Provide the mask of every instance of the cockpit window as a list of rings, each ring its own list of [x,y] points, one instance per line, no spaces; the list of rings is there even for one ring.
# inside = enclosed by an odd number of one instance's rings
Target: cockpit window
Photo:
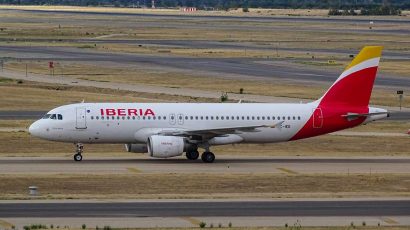
[[[56,117],[56,114],[52,114],[50,117],[50,119],[54,119],[55,121]]]
[[[60,114],[57,114],[58,120],[62,120],[63,118],[64,117]]]
[[[50,118],[51,114],[45,114],[42,118],[42,119],[46,119]]]

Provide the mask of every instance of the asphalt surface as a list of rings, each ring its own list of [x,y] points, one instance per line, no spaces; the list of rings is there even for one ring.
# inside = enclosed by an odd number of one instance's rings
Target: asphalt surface
[[[22,60],[43,60],[87,62],[110,62],[118,65],[143,66],[159,69],[163,69],[179,71],[207,74],[212,72],[214,76],[225,76],[242,79],[250,79],[261,78],[259,79],[282,80],[300,82],[312,82],[333,83],[343,70],[328,70],[317,68],[303,68],[299,65],[293,64],[289,62],[277,61],[269,59],[247,58],[198,58],[171,56],[156,56],[140,54],[130,54],[104,53],[92,51],[86,51],[76,48],[48,47],[30,47],[8,46],[0,46],[0,55],[4,58],[16,58]],[[400,77],[382,74],[378,74],[374,85],[400,89],[410,87],[410,78]]]
[[[370,173],[377,174],[385,174],[397,173],[399,174],[410,173],[410,158],[399,157],[395,158],[354,158],[288,157],[271,157],[261,156],[257,157],[243,156],[231,156],[217,155],[216,161],[212,164],[203,164],[202,160],[192,161],[187,160],[185,156],[169,159],[154,159],[142,154],[129,154],[124,152],[125,155],[118,154],[109,158],[95,158],[88,155],[86,145],[83,162],[74,162],[69,152],[67,157],[55,157],[51,158],[39,157],[23,157],[25,158],[12,157],[0,158],[0,175],[27,175],[62,174],[85,175],[83,174],[115,175],[119,174],[130,175],[134,175],[136,171],[140,173],[174,173],[191,174],[192,172],[208,174],[245,173],[267,173],[280,175],[287,174],[291,175],[340,173],[341,174],[366,174]],[[118,151],[125,151],[122,145],[118,145]],[[128,156],[124,159],[124,155]]]
[[[234,158],[219,159],[215,164],[228,163],[267,163],[265,164],[274,163],[307,163],[323,164],[327,163],[340,164],[361,164],[365,163],[374,164],[384,163],[389,164],[410,164],[410,158],[268,158],[264,157],[258,158]],[[96,164],[113,164],[111,165],[127,163],[154,164],[172,164],[176,163],[181,164],[202,164],[201,161],[187,161],[183,158],[179,159],[175,158],[165,159],[144,158],[140,159],[123,159],[119,158],[109,159],[97,159],[86,159],[78,164],[85,164],[89,165]],[[68,161],[64,159],[48,159],[34,158],[26,159],[0,158],[0,165],[13,164],[18,164],[27,165],[28,168],[32,163],[33,165],[40,164],[67,164],[72,165],[73,161]]]
[[[4,218],[17,217],[108,217],[112,216],[119,217],[184,217],[189,216],[194,217],[217,216],[401,216],[410,215],[410,200],[392,200],[380,201],[377,200],[373,201],[259,201],[199,202],[130,202],[82,203],[4,203],[0,204],[0,217]]]
[[[47,111],[0,111],[0,120],[31,120],[40,119],[43,115],[47,113]],[[406,121],[410,120],[410,112],[405,112],[393,111],[395,112],[390,112],[390,117],[385,119],[385,120],[398,121]]]

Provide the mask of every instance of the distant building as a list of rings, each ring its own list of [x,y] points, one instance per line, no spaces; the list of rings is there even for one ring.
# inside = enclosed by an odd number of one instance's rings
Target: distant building
[[[196,12],[197,10],[197,8],[195,7],[182,7],[179,9],[183,12]]]

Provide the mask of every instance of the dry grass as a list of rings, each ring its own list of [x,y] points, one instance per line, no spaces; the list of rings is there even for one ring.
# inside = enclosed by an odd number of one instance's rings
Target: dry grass
[[[410,175],[395,175],[391,174],[363,175],[356,174],[344,175],[314,174],[289,176],[272,174],[222,174],[218,175],[190,174],[166,174],[104,175],[72,175],[68,174],[54,175],[14,175],[0,176],[0,193],[3,199],[28,198],[27,187],[34,184],[39,187],[42,198],[114,198],[191,198],[200,197],[213,198],[226,197],[231,194],[235,197],[319,197],[348,197],[353,195],[368,196],[383,196],[387,194],[391,196],[410,196]],[[198,183],[198,178],[201,178],[201,183]]]
[[[272,9],[250,8],[248,13],[243,12],[241,8],[236,9],[232,9],[228,11],[201,11],[193,12],[185,13],[187,12],[182,12],[178,9],[163,9],[159,8],[155,9],[147,8],[126,8],[104,7],[96,7],[64,6],[46,6],[48,5],[41,6],[5,5],[1,5],[0,9],[9,9],[32,10],[55,11],[66,11],[89,12],[102,12],[125,13],[136,13],[140,14],[142,13],[162,15],[170,15],[168,14],[177,15],[183,14],[194,15],[213,15],[236,16],[287,16],[327,16],[329,10],[325,9]],[[402,15],[406,16],[410,15],[410,11],[402,11]],[[385,16],[381,18],[401,18],[398,16]],[[356,18],[360,18],[360,16],[356,16]]]
[[[238,93],[242,87],[246,94],[264,95],[269,96],[295,98],[314,100],[318,98],[325,92],[329,85],[324,85],[309,83],[302,84],[293,82],[264,80],[249,80],[245,79],[241,80],[225,77],[198,76],[198,73],[186,72],[186,73],[158,70],[154,71],[139,67],[128,68],[110,67],[70,63],[63,66],[57,64],[55,68],[55,74],[60,76],[63,71],[64,76],[68,77],[94,81],[116,82],[134,84],[141,84],[159,86],[174,88],[188,88],[233,93]],[[380,89],[376,88],[373,93],[370,103],[375,105],[394,106],[398,106],[398,100],[395,90]],[[46,62],[30,62],[28,65],[29,73],[49,74],[48,66]],[[25,70],[25,63],[19,62],[7,62],[6,67],[11,70],[18,71]],[[169,97],[157,95],[145,95],[147,98],[141,98],[143,102],[150,98],[168,100]],[[82,94],[75,97],[80,101],[84,98],[88,101],[95,101],[95,98],[90,95]],[[179,101],[213,101],[210,100],[181,97]],[[403,107],[410,107],[410,100],[403,100]],[[124,97],[118,101],[128,101],[131,99]],[[0,86],[10,84],[9,82],[1,83],[0,81]],[[101,102],[106,97],[99,97]],[[109,101],[119,98],[108,98]],[[8,106],[15,104],[11,101]],[[61,96],[66,99],[71,97]],[[56,100],[60,98],[57,94]],[[11,93],[6,91],[3,93]]]
[[[408,226],[364,226],[366,227],[360,226],[355,226],[353,229],[362,230],[408,230]],[[247,228],[241,227],[232,227],[228,229],[232,230],[245,230],[243,229],[252,230],[285,230],[292,229],[292,225],[291,224],[289,228],[283,227],[245,227]],[[309,230],[347,230],[352,229],[346,226],[322,226],[316,227],[306,226],[302,226],[304,227],[300,229]],[[198,228],[138,228],[138,230],[153,230],[151,229],[160,230],[179,230],[200,229]],[[129,230],[135,230],[133,229],[126,229]],[[119,230],[121,229],[116,229]]]
[[[18,84],[17,81],[0,81],[0,96],[3,100],[0,100],[0,110],[49,110],[52,108],[65,104],[82,102],[80,101],[84,100],[87,102],[215,102],[218,100],[193,97],[189,97],[160,94],[144,93],[122,91],[107,89],[103,89],[91,87],[73,86],[57,85],[51,84],[37,83],[25,81],[21,84]]]

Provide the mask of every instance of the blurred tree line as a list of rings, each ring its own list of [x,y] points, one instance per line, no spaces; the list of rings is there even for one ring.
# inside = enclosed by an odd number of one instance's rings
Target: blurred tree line
[[[199,9],[211,9],[226,10],[234,8],[307,8],[330,9],[338,9],[343,11],[353,9],[357,10],[362,9],[369,10],[362,13],[372,14],[385,13],[388,9],[380,7],[387,7],[395,9],[410,9],[410,0],[155,0],[156,7],[176,7],[185,6],[196,7]],[[64,5],[87,6],[105,6],[128,7],[151,7],[151,0],[0,0],[0,4],[29,5]]]

